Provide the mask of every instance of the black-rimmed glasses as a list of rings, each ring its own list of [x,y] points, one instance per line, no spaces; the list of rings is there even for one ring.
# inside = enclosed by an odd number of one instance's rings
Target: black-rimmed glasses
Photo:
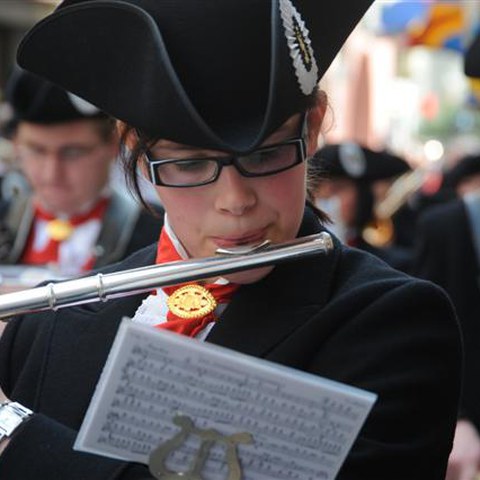
[[[249,177],[259,177],[277,174],[293,167],[303,162],[306,157],[306,148],[304,136],[305,127],[302,121],[301,137],[258,148],[247,155],[177,159],[153,159],[151,152],[147,152],[147,156],[151,181],[157,186],[178,187],[191,187],[205,185],[215,182],[219,177],[223,167],[233,165],[242,176]]]

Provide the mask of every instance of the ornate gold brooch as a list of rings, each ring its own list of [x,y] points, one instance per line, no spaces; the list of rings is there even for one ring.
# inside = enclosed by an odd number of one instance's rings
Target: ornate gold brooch
[[[205,288],[197,284],[191,284],[179,288],[169,296],[167,303],[169,310],[178,317],[185,319],[193,319],[200,318],[214,311],[217,305],[216,301],[212,294]]]

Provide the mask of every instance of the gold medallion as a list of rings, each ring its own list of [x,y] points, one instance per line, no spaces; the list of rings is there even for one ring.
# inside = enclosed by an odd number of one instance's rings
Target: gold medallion
[[[69,238],[73,231],[73,226],[68,220],[56,219],[48,222],[47,227],[47,232],[50,238],[56,241],[60,242],[65,240]]]
[[[189,284],[178,289],[170,295],[167,301],[167,304],[170,311],[177,316],[184,319],[193,319],[200,318],[214,311],[217,305],[216,301],[212,294],[205,288],[197,284]]]

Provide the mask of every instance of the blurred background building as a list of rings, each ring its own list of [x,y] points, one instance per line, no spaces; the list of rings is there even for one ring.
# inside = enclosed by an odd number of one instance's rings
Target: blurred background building
[[[326,90],[331,92],[332,117],[330,130],[326,134],[326,141],[354,140],[373,148],[389,148],[404,157],[416,166],[447,167],[463,155],[480,149],[480,93],[477,87],[463,75],[463,53],[479,29],[480,2],[474,1],[395,0],[386,2],[377,0],[361,24],[351,36],[323,81]]]

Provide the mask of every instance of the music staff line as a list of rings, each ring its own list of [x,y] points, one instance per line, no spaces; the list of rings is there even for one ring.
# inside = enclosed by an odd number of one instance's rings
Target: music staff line
[[[301,426],[295,430],[291,428],[282,428],[274,424],[271,420],[260,417],[253,419],[249,416],[238,415],[232,422],[239,429],[245,429],[253,433],[258,432],[278,441],[290,442],[335,456],[342,452],[342,446],[343,436],[330,432],[320,431],[315,435],[305,435]],[[218,414],[218,410],[195,407],[187,403],[185,399],[172,398],[167,395],[158,392],[153,402],[149,397],[143,401],[139,398],[142,392],[137,392],[135,396],[135,406],[128,396],[122,401],[117,397],[112,403],[112,408],[121,408],[138,415],[142,414],[148,417],[170,419],[165,413],[172,408],[197,418],[207,418],[214,419]]]
[[[175,432],[172,426],[164,427],[162,423],[157,420],[143,421],[136,415],[123,412],[120,414],[111,412],[108,417],[109,423],[103,426],[101,431],[116,432],[121,431],[111,427],[119,423],[139,429],[144,434],[140,436],[133,435],[132,438],[139,441],[146,442],[153,448],[157,445],[159,437],[171,437]],[[327,464],[331,466],[331,460],[324,455],[317,451],[308,450],[304,448],[300,448],[296,443],[292,445],[283,443],[281,444],[275,443],[270,440],[262,439],[262,444],[270,450],[283,455],[294,456],[310,462],[317,463]],[[152,433],[148,438],[145,438],[144,431],[148,431]],[[163,418],[168,419],[170,415],[166,414]]]
[[[170,394],[176,397],[200,402],[205,405],[229,411],[225,422],[232,419],[232,404],[236,412],[255,417],[259,415],[259,408],[251,404],[254,403],[261,404],[266,412],[275,422],[287,428],[295,428],[296,420],[292,422],[293,415],[308,421],[308,424],[302,423],[300,428],[308,430],[316,430],[314,423],[328,424],[331,428],[348,434],[351,430],[352,426],[341,417],[323,409],[321,415],[316,414],[315,411],[303,409],[299,410],[294,407],[288,408],[289,404],[282,401],[282,397],[255,396],[249,404],[234,397],[231,402],[210,392],[206,384],[203,390],[200,385],[195,388],[181,384],[175,384],[172,377],[171,382],[156,379],[143,371],[132,371],[129,365],[130,372],[125,375],[123,384],[117,393],[129,394],[136,397],[141,396],[144,401],[164,401],[164,394]]]
[[[211,375],[212,379],[209,383],[208,379],[198,378],[189,373],[185,374],[183,369],[170,369],[166,370],[163,368],[157,369],[155,362],[142,362],[138,365],[133,362],[128,362],[125,366],[125,377],[138,376],[146,378],[145,385],[151,388],[155,388],[159,386],[166,388],[174,388],[177,383],[183,386],[186,384],[198,390],[230,397],[235,400],[258,401],[260,396],[263,403],[270,403],[269,408],[274,409],[279,407],[279,394],[284,401],[287,397],[290,401],[284,403],[284,408],[289,410],[289,414],[311,420],[312,409],[323,412],[323,416],[327,413],[340,419],[356,420],[357,416],[351,410],[345,409],[334,403],[329,405],[328,398],[321,402],[315,401],[308,402],[311,406],[307,408],[300,407],[300,398],[280,389],[275,396],[257,392],[253,398],[251,391],[243,388],[241,393],[239,389],[233,389],[225,384],[219,385],[213,382],[219,378]],[[160,372],[165,380],[152,380],[154,377],[158,379]],[[344,425],[350,425],[345,420]],[[207,377],[206,373],[202,376]],[[166,381],[169,378],[170,382]]]
[[[284,457],[259,454],[246,447],[239,447],[242,451],[242,464],[249,467],[249,471],[261,474],[271,478],[290,480],[302,478],[306,475],[313,479],[319,478],[319,468],[321,465],[312,463],[312,467],[308,467],[303,464],[290,460],[284,460]],[[204,468],[205,474],[218,473],[223,472],[225,466],[224,459],[224,455],[219,453],[212,449]],[[124,448],[135,443],[129,431],[121,431],[107,437],[104,441],[114,446]],[[197,449],[184,444],[181,449],[175,451],[172,455],[172,464],[184,464],[197,453]],[[136,453],[142,453],[147,454],[149,450],[147,447],[144,451],[138,451],[132,450]],[[329,467],[328,463],[323,466]]]
[[[199,381],[202,377],[207,376],[215,382],[215,386],[218,388],[228,383],[235,383],[239,388],[239,393],[246,388],[258,391],[264,388],[269,392],[282,390],[282,386],[278,383],[263,379],[253,374],[249,375],[239,373],[229,367],[220,366],[209,361],[203,360],[203,364],[208,366],[201,366],[202,358],[199,354],[193,362],[191,356],[182,361],[175,360],[164,351],[154,347],[147,349],[137,345],[133,347],[131,354],[145,361],[150,360],[153,366],[142,365],[145,369],[153,368],[149,372],[156,376],[161,371],[165,374],[170,374],[172,379],[180,372],[184,373],[182,380],[183,383],[190,383],[195,386],[198,386]],[[337,415],[355,421],[358,416],[350,407],[344,408],[342,404],[336,403],[333,405],[329,405],[329,409]],[[321,402],[311,399],[301,398],[291,393],[285,392],[285,394],[289,396],[289,400],[295,400],[299,405],[303,405],[309,409],[318,409],[324,407]],[[166,369],[168,367],[173,368],[174,375]],[[157,370],[159,365],[163,366]],[[271,385],[275,385],[273,389]],[[220,393],[224,394],[223,390]]]

